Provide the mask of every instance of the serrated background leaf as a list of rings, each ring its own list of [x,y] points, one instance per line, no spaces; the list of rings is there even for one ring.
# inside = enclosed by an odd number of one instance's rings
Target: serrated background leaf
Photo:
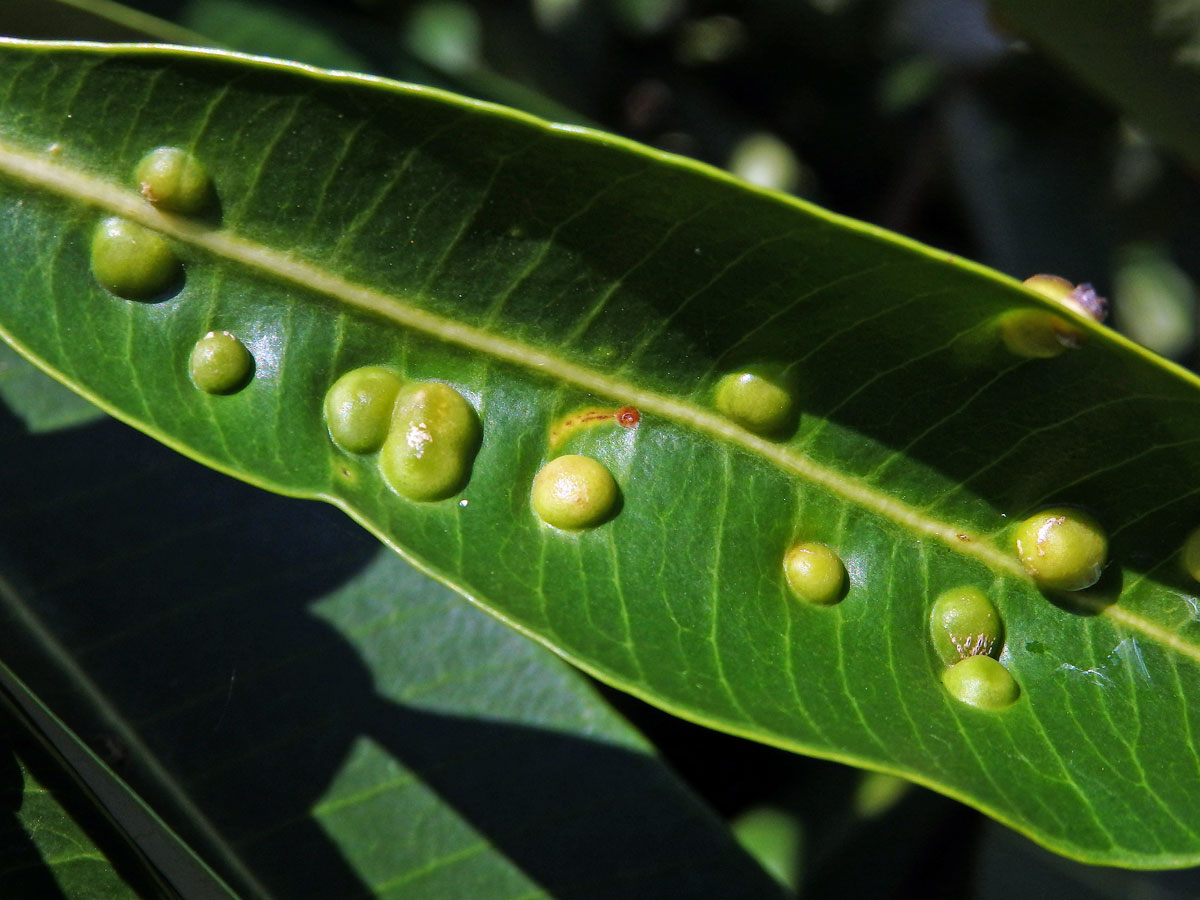
[[[5,241],[55,273],[52,289],[9,270],[2,285],[16,298],[4,327],[20,345],[121,415],[213,464],[282,491],[331,498],[463,591],[610,681],[698,721],[796,749],[898,772],[970,802],[1063,852],[1128,865],[1182,865],[1196,859],[1196,761],[1186,698],[1196,691],[1191,587],[1173,567],[1173,551],[1196,519],[1194,383],[1096,330],[1086,351],[1028,363],[995,354],[994,316],[1035,301],[994,275],[658,155],[423,92],[309,77],[259,64],[251,78],[218,57],[55,53],[10,48],[6,128]],[[479,406],[486,438],[465,494],[442,504],[410,505],[388,492],[369,463],[341,456],[326,440],[319,401],[331,380],[351,366],[380,362],[458,386]],[[605,460],[621,481],[625,505],[613,523],[570,542],[539,528],[525,504],[552,423],[574,407],[633,401],[644,413],[637,430],[593,429],[567,445]],[[928,602],[937,591],[966,581],[989,589],[1007,619],[1006,663],[1022,685],[1022,701],[1003,714],[977,714],[944,696],[925,637]],[[1107,582],[1079,608],[1034,591],[1006,550],[1010,520],[1047,501],[1093,506],[1114,534]],[[180,237],[189,275],[183,292],[155,306],[115,302],[89,281],[85,243],[97,213],[68,199],[84,195]],[[148,146],[189,145],[215,171],[223,233],[163,221],[117,188]],[[727,369],[755,361],[793,365],[804,387],[800,430],[785,445],[761,441],[722,422],[707,409],[713,381]],[[215,326],[243,333],[259,361],[255,384],[236,397],[213,402],[188,388],[184,362],[194,337]],[[851,594],[835,610],[800,609],[782,585],[779,556],[796,536],[829,541],[848,563]],[[118,145],[98,137],[102,123],[131,122]],[[48,292],[60,325],[42,314]],[[107,97],[102,112],[81,97]]]

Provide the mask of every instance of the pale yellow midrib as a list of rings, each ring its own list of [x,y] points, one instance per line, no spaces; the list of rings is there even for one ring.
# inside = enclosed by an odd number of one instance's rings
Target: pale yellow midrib
[[[819,464],[782,445],[764,439],[703,408],[605,376],[593,370],[504,337],[441,317],[368,287],[350,281],[306,261],[244,238],[160,211],[135,192],[0,142],[0,170],[65,196],[103,208],[226,259],[395,322],[437,338],[608,397],[733,442],[846,499],[923,534],[942,540],[958,551],[1024,577],[1016,560],[957,528],[928,517],[913,508]]]
[[[757,436],[709,410],[602,375],[596,371],[511,340],[442,317],[400,301],[391,296],[337,276],[309,262],[229,233],[159,211],[134,191],[0,141],[0,171],[16,179],[117,214],[226,259],[434,337],[638,408],[733,443],[852,503],[1011,576],[1030,580],[1014,555],[1003,551],[968,530],[936,520],[911,506],[819,464],[795,450]],[[1098,611],[1180,653],[1200,662],[1200,648],[1183,641],[1178,635],[1128,611],[1105,605]]]

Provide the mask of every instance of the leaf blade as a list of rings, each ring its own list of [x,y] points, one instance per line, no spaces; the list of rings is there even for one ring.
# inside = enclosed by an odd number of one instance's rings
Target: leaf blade
[[[108,303],[94,292],[78,306],[95,331],[130,335],[138,365],[71,369],[104,355],[104,343],[85,333],[76,349],[36,321],[36,303],[11,311],[5,331],[28,345],[41,329],[37,357],[131,421],[214,466],[286,492],[329,499],[489,611],[604,679],[682,715],[740,735],[900,774],[969,802],[1066,853],[1129,865],[1181,865],[1193,858],[1198,826],[1184,799],[1194,793],[1195,766],[1155,773],[1143,760],[1165,748],[1194,762],[1185,696],[1194,693],[1196,644],[1164,534],[1182,536],[1198,511],[1188,490],[1196,380],[1083,321],[1088,350],[1056,360],[995,359],[995,318],[1016,308],[1045,309],[1009,281],[933,251],[625,143],[425,91],[253,61],[254,80],[233,76],[247,60],[209,53],[108,55],[96,49],[79,71],[141,110],[147,70],[183,80],[173,95],[210,97],[200,120],[149,123],[146,134],[171,132],[212,160],[255,160],[221,168],[222,227],[164,219],[116,185],[141,146],[136,140],[59,164],[6,142],[2,166],[154,225],[192,250],[185,292],[153,309]],[[457,386],[479,409],[486,437],[465,495],[438,506],[398,503],[368,462],[340,455],[327,442],[318,398],[347,367],[383,362]],[[927,603],[937,587],[973,581],[999,594],[1011,641],[1003,659],[1016,673],[1026,700],[1008,713],[981,717],[943,695],[927,645]],[[1117,605],[1101,593],[1059,607],[1033,588],[1007,549],[1010,516],[1049,502],[1086,502],[1107,512],[1127,589]],[[527,489],[555,426],[582,404],[638,405],[644,415],[636,430],[612,424],[574,432],[563,447],[597,456],[617,474],[626,504],[610,525],[569,542],[541,530],[529,514]],[[748,433],[711,412],[709,391],[726,368],[767,359],[800,369],[806,396],[798,434],[778,444]],[[223,407],[187,391],[178,354],[221,314],[244,330],[261,367],[251,390]],[[782,583],[780,555],[798,537],[828,540],[848,564],[852,594],[833,611],[797,608]],[[1153,678],[1179,682],[1182,710],[1141,684],[1136,658]],[[77,251],[87,214],[74,211],[77,228],[62,254],[86,286]],[[1149,436],[1105,458],[1105,434],[1123,430]],[[1114,721],[1126,709],[1154,725],[1127,738]],[[1172,473],[1162,482],[1137,477],[1147,457]],[[1095,693],[1097,671],[1133,699]],[[6,233],[35,255],[34,226]],[[1138,801],[1127,786],[1149,780],[1157,786]]]

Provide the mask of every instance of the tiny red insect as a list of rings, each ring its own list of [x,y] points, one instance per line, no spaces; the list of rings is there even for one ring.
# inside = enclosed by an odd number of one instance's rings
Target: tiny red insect
[[[638,410],[631,406],[625,406],[618,409],[615,415],[618,424],[627,428],[636,426],[640,420],[640,414]]]

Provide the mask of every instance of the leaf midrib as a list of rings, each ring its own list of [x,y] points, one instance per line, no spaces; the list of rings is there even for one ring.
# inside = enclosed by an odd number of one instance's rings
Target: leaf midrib
[[[893,522],[917,536],[932,538],[958,554],[978,560],[993,570],[1031,583],[1031,579],[1015,557],[966,528],[943,522],[862,482],[820,464],[795,449],[765,439],[700,406],[638,387],[517,341],[442,317],[362,284],[351,281],[296,256],[241,237],[236,234],[162,212],[135,191],[0,140],[0,173],[26,184],[120,215],[215,256],[424,334],[611,399],[735,445],[855,505]],[[1200,663],[1200,647],[1151,621],[1115,606],[1079,596],[1076,601]],[[195,454],[172,440],[165,441],[196,458]],[[129,419],[118,410],[108,409],[120,418]],[[144,422],[135,426],[154,434]]]
[[[130,219],[222,259],[322,295],[429,336],[638,408],[735,444],[847,500],[923,535],[937,538],[958,551],[1019,577],[1025,576],[1018,562],[964,529],[943,523],[858,481],[819,464],[795,450],[763,438],[700,406],[647,390],[519,342],[435,314],[377,290],[349,280],[296,256],[218,229],[162,212],[134,191],[0,142],[0,170],[15,178]]]

